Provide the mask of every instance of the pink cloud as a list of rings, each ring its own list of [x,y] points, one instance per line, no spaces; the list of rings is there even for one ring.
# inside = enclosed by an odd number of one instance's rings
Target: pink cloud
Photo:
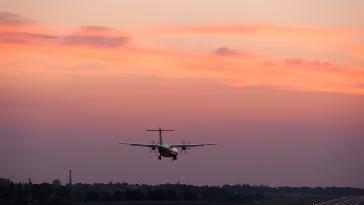
[[[2,11],[0,13],[0,25],[23,25],[31,23],[32,21],[24,17],[10,12]]]
[[[350,73],[350,70],[339,69],[341,68],[339,66],[334,64],[334,63],[323,60],[312,59],[294,58],[287,58],[284,60],[284,64],[289,67],[297,67],[295,68],[301,67],[301,69],[319,70],[323,72],[343,73]]]
[[[290,58],[285,60],[285,64],[289,66],[301,66],[305,63],[304,62],[302,59],[294,58]]]
[[[35,26],[30,26],[24,27],[17,25],[7,25],[3,26],[0,26],[0,42],[5,43],[32,44],[55,44],[73,46],[88,46],[108,48],[112,48],[125,45],[129,42],[130,37],[116,32],[111,29],[103,27],[81,27],[77,32],[70,34],[59,33],[55,33],[51,32],[46,29],[41,29]]]
[[[110,36],[90,35],[71,35],[63,38],[63,43],[67,45],[84,45],[88,46],[105,47],[110,47],[108,48],[122,46],[128,43],[129,39],[128,37],[124,36],[110,37]]]
[[[22,32],[1,32],[0,30],[0,42],[7,43],[22,43],[20,44],[29,43],[45,43],[57,40],[59,37],[47,34],[36,33]]]
[[[226,56],[236,55],[239,53],[235,50],[231,49],[227,47],[220,47],[213,51],[213,53],[217,55]]]
[[[75,32],[70,35],[66,36],[62,40],[64,44],[69,45],[81,45],[101,47],[110,48],[117,47],[125,45],[129,43],[130,37],[126,34],[114,29],[109,27],[97,26],[82,26]]]

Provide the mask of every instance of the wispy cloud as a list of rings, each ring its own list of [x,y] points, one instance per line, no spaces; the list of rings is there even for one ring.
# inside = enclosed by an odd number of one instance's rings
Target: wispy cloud
[[[331,28],[309,27],[281,26],[283,25],[257,24],[253,25],[243,24],[233,24],[231,25],[217,25],[185,26],[174,26],[159,28],[154,30],[163,34],[178,34],[201,35],[219,35],[223,34],[236,35],[255,35],[286,36],[290,35],[317,36],[335,36],[342,35],[355,34],[358,32],[356,29],[350,28],[343,29],[339,28]]]
[[[60,38],[59,37],[47,34],[38,33],[20,32],[1,32],[0,30],[0,42],[7,43],[19,43],[23,44],[30,43],[43,43],[56,40]]]
[[[5,27],[0,27],[0,42],[5,43],[37,44],[56,44],[72,46],[90,46],[108,48],[113,48],[127,44],[129,41],[129,37],[112,31],[112,29],[103,27],[82,27],[76,32],[70,34],[60,33],[48,33],[45,31],[38,31],[38,27],[28,27],[24,28],[17,25],[9,25]]]
[[[296,90],[364,94],[364,90],[361,86],[364,82],[364,73],[362,68],[352,61],[340,61],[327,57],[325,52],[331,51],[329,47],[322,51],[321,57],[302,55],[302,51],[293,53],[283,50],[281,56],[266,53],[262,45],[253,51],[236,44],[219,42],[220,48],[217,43],[211,43],[214,39],[208,41],[216,48],[203,52],[191,49],[187,51],[174,47],[165,48],[145,37],[146,33],[139,30],[131,30],[132,35],[118,29],[100,26],[85,26],[74,29],[70,28],[65,29],[61,32],[48,32],[52,29],[39,29],[32,25],[25,27],[20,24],[15,23],[0,27],[0,46],[8,51],[0,61],[6,62],[6,58],[18,59],[20,57],[47,59],[56,65],[66,69],[70,62],[85,63],[91,64],[95,62],[109,68],[106,72],[131,73],[164,77],[181,77],[215,79],[219,80],[230,86],[266,86],[278,89],[285,89]],[[247,26],[225,25],[217,26],[194,26],[172,27],[160,29],[156,32],[149,32],[148,36],[157,37],[163,39],[165,34],[173,33],[175,42],[182,38],[186,41],[185,34],[194,34],[210,36],[211,34],[218,35],[226,39],[232,34],[250,34],[259,39],[263,33],[264,37],[287,36],[300,36],[306,44],[306,35],[311,39],[316,36],[320,39],[326,40],[323,36],[331,38],[331,32],[338,30],[334,35],[340,35],[346,33],[351,34],[350,30],[319,28],[295,27],[264,25]],[[361,47],[350,46],[352,47],[338,47],[342,53],[360,53]],[[277,44],[284,45],[290,47],[292,38],[280,38]],[[342,42],[332,38],[333,47]],[[54,58],[63,58],[62,62],[52,62]],[[351,45],[361,45],[354,40],[350,39]],[[25,49],[24,45],[29,45]]]
[[[285,64],[288,66],[307,66],[315,68],[319,67],[320,68],[332,68],[334,65],[331,63],[327,61],[315,60],[308,60],[300,58],[288,58],[286,59],[285,60]]]
[[[0,25],[21,25],[30,24],[32,22],[31,20],[24,17],[10,12],[4,11],[0,11]]]
[[[83,45],[101,47],[111,47],[109,48],[115,47],[122,46],[128,43],[129,41],[129,37],[124,34],[122,34],[116,30],[108,27],[96,26],[83,26],[85,27],[80,27],[77,32],[70,34],[72,35],[65,36],[62,40],[64,44],[71,45]]]
[[[239,53],[235,50],[231,49],[227,47],[220,47],[218,48],[212,52],[217,55],[226,56],[236,55]]]
[[[114,37],[90,35],[71,35],[63,38],[63,40],[64,44],[71,45],[83,45],[101,47],[116,47],[124,45],[127,43],[129,38],[124,36]]]

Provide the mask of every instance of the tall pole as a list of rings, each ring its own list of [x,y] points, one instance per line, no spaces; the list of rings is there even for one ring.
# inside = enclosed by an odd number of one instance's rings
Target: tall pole
[[[32,194],[31,191],[32,193],[31,187],[32,185],[31,178],[29,178],[28,183],[28,190],[27,203],[28,205],[32,205]]]
[[[68,185],[71,186],[72,186],[72,170],[69,170],[69,181]]]

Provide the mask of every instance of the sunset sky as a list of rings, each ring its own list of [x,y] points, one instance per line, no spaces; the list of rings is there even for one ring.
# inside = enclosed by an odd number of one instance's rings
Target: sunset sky
[[[25,181],[30,177],[36,182],[50,181],[56,178],[66,181],[68,168],[74,170],[74,182],[98,182],[121,181],[152,184],[182,181],[194,184],[235,184],[239,183],[299,186],[343,186],[364,187],[364,2],[360,0],[253,0],[197,1],[155,0],[151,1],[133,0],[62,0],[0,0],[0,178],[9,178],[16,181]],[[157,135],[143,130],[160,127],[176,129],[175,133],[166,133],[166,143],[180,143],[184,140],[193,143],[218,143],[219,146],[191,150],[188,155],[180,154],[176,163],[167,159],[160,161],[149,150],[118,145],[118,141],[149,143],[157,139]]]

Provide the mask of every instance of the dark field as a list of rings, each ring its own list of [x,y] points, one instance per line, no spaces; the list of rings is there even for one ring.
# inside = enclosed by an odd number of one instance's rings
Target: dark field
[[[282,197],[284,196],[280,197],[273,197],[268,199],[258,200],[250,202],[231,203],[227,202],[216,202],[210,201],[212,202],[204,201],[139,201],[141,202],[135,201],[114,202],[88,203],[84,204],[87,205],[148,205],[161,204],[168,205],[166,204],[181,205],[201,205],[210,204],[214,205],[223,204],[232,204],[255,205],[307,205],[311,205],[315,203],[327,201],[334,199],[331,197],[314,197],[296,196],[297,197],[290,196]]]
[[[85,205],[149,205],[160,204],[165,205],[169,204],[178,205],[199,205],[210,204],[215,205],[224,204],[259,205],[316,205],[314,204],[321,205],[364,205],[364,197],[342,197],[338,198],[326,197],[322,196],[320,197],[314,196],[316,197],[304,196],[276,196],[268,199],[258,200],[250,202],[233,203],[219,202],[197,201],[138,201],[109,202],[91,203],[85,203]]]

